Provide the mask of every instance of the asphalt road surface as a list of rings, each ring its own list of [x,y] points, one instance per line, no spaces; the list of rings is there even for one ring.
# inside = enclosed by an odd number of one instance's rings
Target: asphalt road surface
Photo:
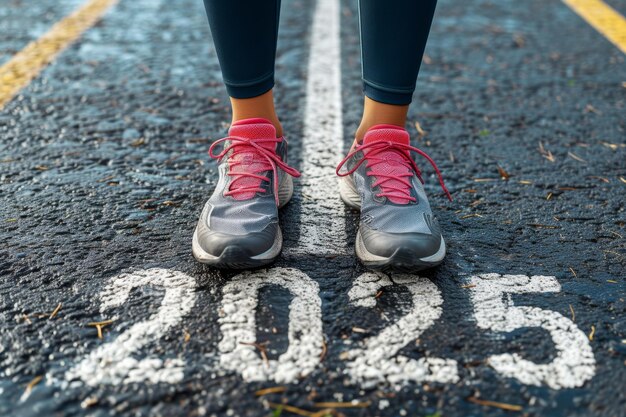
[[[559,0],[440,0],[410,115],[410,131],[417,145],[437,160],[455,200],[450,204],[442,194],[431,169],[424,165],[428,191],[450,248],[443,266],[416,276],[374,274],[361,267],[352,250],[359,215],[339,202],[333,169],[349,145],[362,108],[356,1],[283,1],[275,96],[291,147],[291,162],[303,172],[292,201],[281,213],[285,252],[271,268],[247,272],[218,271],[196,263],[191,255],[191,236],[202,207],[217,180],[216,164],[205,155],[210,142],[224,136],[229,120],[229,109],[201,0],[119,0],[48,65],[26,60],[19,65],[43,67],[0,111],[0,416],[288,416],[626,416],[626,211],[626,69],[622,50]],[[0,68],[86,1],[72,0],[0,0]],[[625,0],[606,0],[616,12],[626,15]]]

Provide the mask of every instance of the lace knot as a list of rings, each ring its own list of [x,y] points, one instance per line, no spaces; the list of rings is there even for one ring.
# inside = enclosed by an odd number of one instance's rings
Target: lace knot
[[[210,157],[220,161],[228,154],[228,170],[227,175],[233,178],[227,190],[223,195],[245,200],[251,198],[258,192],[264,193],[265,189],[261,187],[263,181],[270,182],[270,177],[261,174],[271,170],[274,178],[273,185],[274,196],[277,205],[279,204],[278,195],[278,168],[282,169],[286,173],[294,177],[300,177],[300,172],[286,164],[276,152],[276,145],[282,142],[284,138],[264,138],[252,139],[235,136],[228,136],[215,141],[210,147],[208,153]],[[215,147],[227,141],[231,142],[216,154]]]
[[[451,195],[446,187],[441,173],[433,159],[420,149],[406,144],[390,141],[377,141],[358,145],[341,161],[336,170],[337,175],[342,176],[352,175],[366,160],[369,170],[366,175],[376,177],[371,187],[380,187],[381,191],[376,197],[386,197],[395,202],[406,204],[417,201],[411,194],[411,179],[415,173],[420,181],[424,183],[421,172],[409,152],[414,152],[426,159],[434,169],[438,177],[440,185],[448,199],[452,201]],[[363,152],[363,156],[354,166],[341,173],[341,170],[348,161],[359,152]]]

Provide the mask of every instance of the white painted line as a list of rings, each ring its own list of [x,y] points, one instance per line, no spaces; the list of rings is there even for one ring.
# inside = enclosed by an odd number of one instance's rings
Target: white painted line
[[[528,306],[514,306],[510,294],[531,293],[560,293],[561,287],[554,276],[536,276],[485,274],[471,277],[470,282],[475,286],[471,288],[476,320],[479,327],[497,332],[510,332],[521,328],[536,327],[542,328],[549,332],[557,352],[556,357],[552,362],[545,364],[537,364],[520,356],[516,353],[508,353],[490,356],[487,360],[490,366],[505,377],[515,378],[525,384],[540,386],[545,384],[554,389],[580,387],[595,375],[595,358],[587,337],[571,320],[554,311]]]
[[[344,221],[344,208],[338,194],[338,179],[335,174],[335,168],[342,156],[343,144],[340,55],[340,2],[336,0],[318,0],[313,18],[307,82],[304,126],[302,151],[303,157],[300,180],[302,197],[302,208],[299,241],[295,247],[285,248],[287,253],[322,255],[347,253],[347,249],[353,242],[347,242]]]
[[[443,383],[456,383],[459,379],[456,360],[430,357],[416,360],[397,353],[409,343],[413,343],[441,316],[443,300],[440,291],[430,280],[413,275],[400,274],[393,276],[393,282],[387,275],[380,273],[364,273],[356,279],[349,293],[350,302],[358,306],[373,308],[376,304],[375,295],[380,288],[395,284],[405,286],[411,294],[413,304],[411,310],[396,322],[388,326],[378,334],[364,340],[363,347],[347,351],[348,362],[346,371],[355,383],[360,383],[363,388],[370,388],[379,383],[386,382],[400,387],[411,382],[422,382],[427,381]]]
[[[158,268],[122,274],[113,278],[103,291],[101,298],[102,302],[100,310],[103,314],[111,308],[120,306],[127,300],[132,289],[145,286],[162,287],[165,291],[159,310],[148,319],[134,324],[112,341],[97,348],[65,374],[65,380],[70,383],[80,381],[92,386],[103,384],[126,384],[135,382],[175,384],[183,380],[184,360],[180,358],[147,357],[140,359],[134,358],[147,344],[158,340],[171,330],[179,326],[183,317],[189,313],[196,301],[195,279],[181,272]],[[129,320],[133,317],[124,317],[123,320]],[[111,318],[117,320],[116,316]]]
[[[278,383],[291,383],[313,371],[320,361],[323,340],[320,297],[318,284],[301,271],[290,268],[274,268],[267,270],[245,272],[236,276],[224,287],[219,322],[223,338],[219,345],[221,366],[224,370],[239,372],[245,381],[265,381],[272,380]],[[273,359],[265,361],[260,357],[258,349],[253,345],[256,341],[256,322],[255,318],[259,289],[270,284],[278,285],[290,291],[294,297],[289,306],[289,325],[288,330],[289,348],[277,360]]]

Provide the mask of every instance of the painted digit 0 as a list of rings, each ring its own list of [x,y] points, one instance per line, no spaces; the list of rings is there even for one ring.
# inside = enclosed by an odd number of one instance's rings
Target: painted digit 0
[[[268,270],[245,272],[236,276],[223,288],[222,315],[219,320],[223,338],[219,344],[220,356],[220,364],[223,369],[239,372],[246,381],[261,381],[272,380],[279,383],[287,383],[296,381],[298,377],[306,375],[313,371],[320,361],[323,339],[321,313],[321,303],[318,284],[300,270],[289,268],[273,268]],[[256,343],[255,311],[258,303],[258,293],[261,287],[271,284],[278,285],[290,291],[294,297],[289,306],[289,326],[288,330],[289,348],[276,360],[263,361],[252,344]]]

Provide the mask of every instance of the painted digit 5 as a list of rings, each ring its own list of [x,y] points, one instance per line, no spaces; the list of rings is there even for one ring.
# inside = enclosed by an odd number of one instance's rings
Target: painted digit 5
[[[522,358],[518,353],[491,355],[487,361],[496,371],[505,376],[515,378],[525,384],[540,386],[543,383],[554,389],[580,387],[595,374],[595,358],[587,337],[572,321],[557,312],[529,306],[514,306],[510,294],[558,292],[562,289],[554,276],[536,276],[485,274],[470,277],[472,296],[476,320],[479,327],[499,332],[510,332],[517,329],[531,327],[539,327],[547,330],[551,336],[557,351],[556,358],[549,364],[538,364]]]

